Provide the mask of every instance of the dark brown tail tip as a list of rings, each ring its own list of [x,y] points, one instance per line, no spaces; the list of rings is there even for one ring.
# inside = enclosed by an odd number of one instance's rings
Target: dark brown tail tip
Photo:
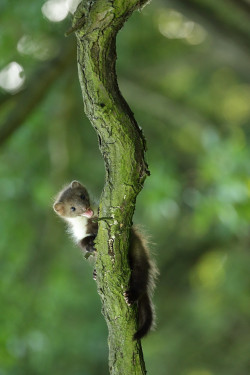
[[[151,304],[148,295],[144,295],[138,303],[139,324],[139,328],[137,332],[133,335],[133,340],[139,340],[145,336],[146,336],[150,329],[153,323],[153,313]]]

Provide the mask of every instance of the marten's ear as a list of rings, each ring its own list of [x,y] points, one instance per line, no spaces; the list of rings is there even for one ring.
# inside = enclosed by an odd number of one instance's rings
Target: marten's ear
[[[81,183],[75,180],[71,182],[71,187],[72,189],[82,187]]]
[[[54,203],[53,207],[55,212],[60,215],[63,215],[64,213],[64,204],[60,202],[56,203]]]

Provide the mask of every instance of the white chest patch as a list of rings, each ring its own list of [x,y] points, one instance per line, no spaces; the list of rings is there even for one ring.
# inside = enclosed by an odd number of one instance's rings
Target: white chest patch
[[[82,239],[88,235],[87,230],[87,224],[88,220],[87,218],[82,216],[79,216],[75,218],[68,218],[67,220],[69,224],[69,230],[73,237],[76,242],[80,241]]]

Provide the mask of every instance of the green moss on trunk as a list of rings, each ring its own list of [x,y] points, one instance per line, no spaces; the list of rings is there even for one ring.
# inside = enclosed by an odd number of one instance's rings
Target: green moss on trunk
[[[136,319],[136,308],[127,306],[122,294],[127,290],[130,273],[127,255],[130,229],[137,195],[141,190],[148,171],[144,157],[145,147],[145,141],[142,133],[136,122],[130,109],[120,92],[118,87],[115,69],[116,56],[115,43],[117,33],[129,15],[147,1],[131,0],[94,0],[81,2],[74,16],[73,27],[80,28],[76,31],[78,50],[78,61],[79,77],[82,90],[85,111],[97,133],[101,152],[105,163],[106,173],[106,180],[100,204],[100,218],[107,218],[100,221],[97,242],[97,259],[96,263],[98,291],[102,299],[103,311],[109,330],[109,362],[111,374],[146,374],[140,342],[135,342],[131,339],[137,328]]]

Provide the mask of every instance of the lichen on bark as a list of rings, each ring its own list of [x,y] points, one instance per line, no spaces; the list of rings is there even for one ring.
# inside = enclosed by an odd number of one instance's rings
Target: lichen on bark
[[[146,374],[141,345],[141,343],[131,340],[137,328],[136,307],[127,307],[123,295],[128,287],[130,272],[127,255],[130,231],[137,196],[143,186],[144,181],[149,172],[144,158],[145,142],[142,132],[135,120],[132,112],[121,94],[118,86],[115,68],[116,58],[116,35],[132,12],[145,4],[147,0],[84,0],[79,5],[74,15],[72,30],[76,32],[77,41],[79,78],[83,96],[85,112],[96,131],[106,170],[106,180],[99,207],[99,218],[105,218],[99,221],[99,229],[96,243],[97,251],[96,267],[98,291],[102,300],[103,312],[109,329],[109,366],[111,374]]]

